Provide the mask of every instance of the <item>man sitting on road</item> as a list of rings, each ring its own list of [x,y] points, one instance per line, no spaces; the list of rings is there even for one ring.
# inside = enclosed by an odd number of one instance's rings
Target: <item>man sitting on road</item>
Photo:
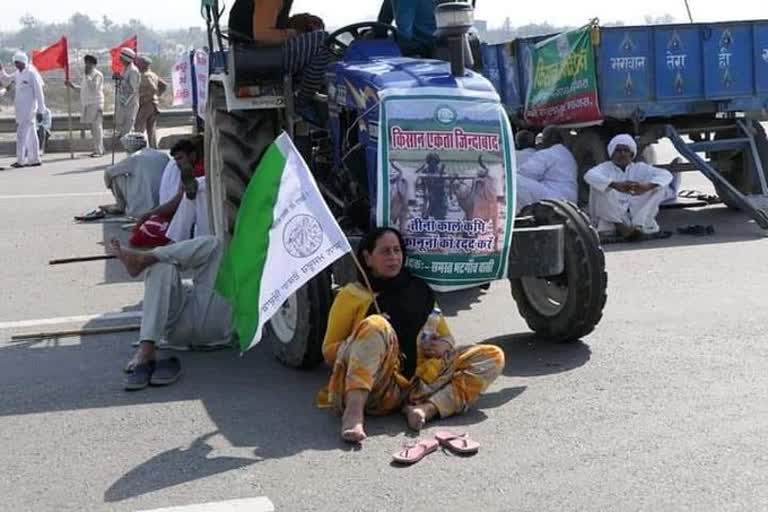
[[[140,390],[150,385],[167,385],[176,381],[181,374],[181,364],[177,358],[157,360],[156,345],[165,339],[170,345],[210,344],[217,341],[229,341],[232,334],[230,306],[226,300],[215,292],[214,286],[222,254],[221,243],[216,237],[207,236],[145,251],[133,251],[122,247],[119,241],[111,240],[112,251],[124,265],[130,276],[135,277],[145,271],[144,284],[145,285],[139,347],[126,368],[127,375],[124,386],[126,390]],[[186,272],[192,272],[192,285],[182,283],[182,275]]]
[[[169,187],[176,187],[172,197],[140,217],[130,240],[131,245],[135,247],[149,248],[162,246],[174,241],[187,240],[193,236],[201,236],[209,234],[202,149],[199,143],[191,139],[183,139],[175,144],[171,151],[175,166],[167,165],[160,183],[161,202],[169,193]]]
[[[516,161],[518,168],[524,165],[528,159],[536,153],[535,142],[535,135],[531,132],[527,130],[520,130],[515,134],[516,156]]]
[[[578,197],[578,186],[577,182],[578,170],[577,162],[565,144],[565,135],[561,130],[555,127],[548,127],[543,130],[542,148],[534,154],[518,167],[517,180],[517,202],[518,210],[528,205],[547,199],[561,199],[576,202]]]
[[[589,213],[600,235],[612,235],[617,234],[628,240],[638,239],[644,234],[656,234],[660,229],[656,220],[661,202],[665,199],[667,186],[672,182],[673,177],[668,171],[640,162],[633,161],[638,152],[635,140],[629,134],[621,134],[613,138],[608,145],[607,150],[611,159],[589,170],[583,177],[590,187]]]

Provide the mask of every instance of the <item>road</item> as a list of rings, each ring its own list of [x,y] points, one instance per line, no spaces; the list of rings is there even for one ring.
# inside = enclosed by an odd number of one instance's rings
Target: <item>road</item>
[[[0,172],[0,495],[0,510],[141,510],[266,496],[279,511],[330,510],[376,511],[709,510],[759,510],[768,508],[768,399],[768,349],[765,332],[768,247],[760,230],[742,216],[717,205],[698,211],[666,211],[661,220],[666,228],[692,223],[716,225],[716,236],[700,238],[680,236],[640,245],[606,247],[610,297],[598,331],[580,342],[554,345],[535,340],[517,314],[506,283],[497,282],[486,292],[472,291],[440,297],[456,337],[463,342],[492,342],[505,349],[506,370],[470,413],[431,426],[424,435],[445,426],[469,433],[483,445],[480,454],[468,459],[437,452],[412,468],[392,468],[389,455],[410,439],[399,416],[369,420],[370,439],[357,451],[338,441],[339,419],[313,407],[314,394],[326,380],[326,370],[294,371],[280,366],[263,345],[241,358],[233,351],[182,354],[185,376],[174,386],[128,394],[122,390],[121,365],[130,357],[133,333],[21,343],[8,341],[16,333],[92,325],[131,324],[140,306],[142,287],[113,261],[48,267],[51,258],[100,254],[109,236],[127,236],[118,223],[74,224],[72,216],[107,200],[100,172],[107,160],[53,158],[41,168]],[[129,315],[105,322],[70,317],[122,312]]]

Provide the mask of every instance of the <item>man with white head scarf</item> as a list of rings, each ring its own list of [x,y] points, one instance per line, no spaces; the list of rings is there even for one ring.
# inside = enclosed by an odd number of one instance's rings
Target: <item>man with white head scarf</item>
[[[3,73],[3,78],[8,79],[13,83],[15,90],[15,110],[17,129],[17,161],[11,166],[17,168],[41,165],[40,154],[40,144],[36,129],[36,120],[42,121],[43,115],[47,109],[45,103],[42,78],[34,66],[30,65],[27,55],[22,52],[17,52],[12,59],[17,70],[15,74],[10,76]]]
[[[129,133],[133,130],[139,109],[139,90],[141,78],[140,72],[134,63],[136,56],[135,52],[129,48],[122,48],[120,51],[120,59],[124,67],[118,83],[117,109],[115,115],[116,130],[118,139]]]
[[[589,213],[600,234],[618,234],[628,240],[637,239],[643,234],[655,234],[661,229],[656,221],[660,205],[665,198],[666,188],[672,181],[672,174],[665,170],[640,162],[633,162],[638,153],[635,140],[629,134],[620,134],[613,138],[608,145],[607,149],[610,160],[598,165],[587,172],[583,178],[590,186]]]
[[[517,182],[517,205],[518,211],[525,206],[547,199],[558,199],[576,202],[578,198],[578,165],[570,150],[566,147],[564,133],[556,127],[548,127],[543,131],[542,148],[531,155],[519,165],[516,178]]]

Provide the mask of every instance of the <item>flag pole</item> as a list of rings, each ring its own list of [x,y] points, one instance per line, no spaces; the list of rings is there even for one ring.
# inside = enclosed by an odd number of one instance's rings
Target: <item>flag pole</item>
[[[69,146],[70,152],[70,159],[74,159],[73,127],[72,113],[71,92],[71,87],[66,87],[67,95],[68,117]]]
[[[112,141],[112,165],[116,164],[115,163],[115,153],[116,145],[117,141],[115,140],[117,131],[117,117],[118,95],[118,84],[119,80],[117,77],[113,77],[114,89],[114,107],[113,118]]]
[[[375,293],[370,283],[367,273],[361,264],[356,255],[354,251],[350,252],[359,272],[362,277],[367,288],[371,294],[373,298],[373,303],[377,313],[380,315],[383,314],[377,301]]]

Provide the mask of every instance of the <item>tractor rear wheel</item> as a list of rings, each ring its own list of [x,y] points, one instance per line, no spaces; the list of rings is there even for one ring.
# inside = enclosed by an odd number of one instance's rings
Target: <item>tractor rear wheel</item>
[[[209,88],[209,97],[206,116],[208,128],[205,133],[206,149],[206,177],[209,194],[209,210],[214,233],[228,244],[234,232],[237,213],[251,177],[265,151],[278,135],[280,127],[278,112],[270,109],[227,112],[224,88],[220,83],[212,82]],[[287,366],[297,368],[307,368],[315,366],[322,361],[322,343],[332,298],[329,272],[322,272],[291,296],[265,327],[263,339],[270,344],[277,359]]]

